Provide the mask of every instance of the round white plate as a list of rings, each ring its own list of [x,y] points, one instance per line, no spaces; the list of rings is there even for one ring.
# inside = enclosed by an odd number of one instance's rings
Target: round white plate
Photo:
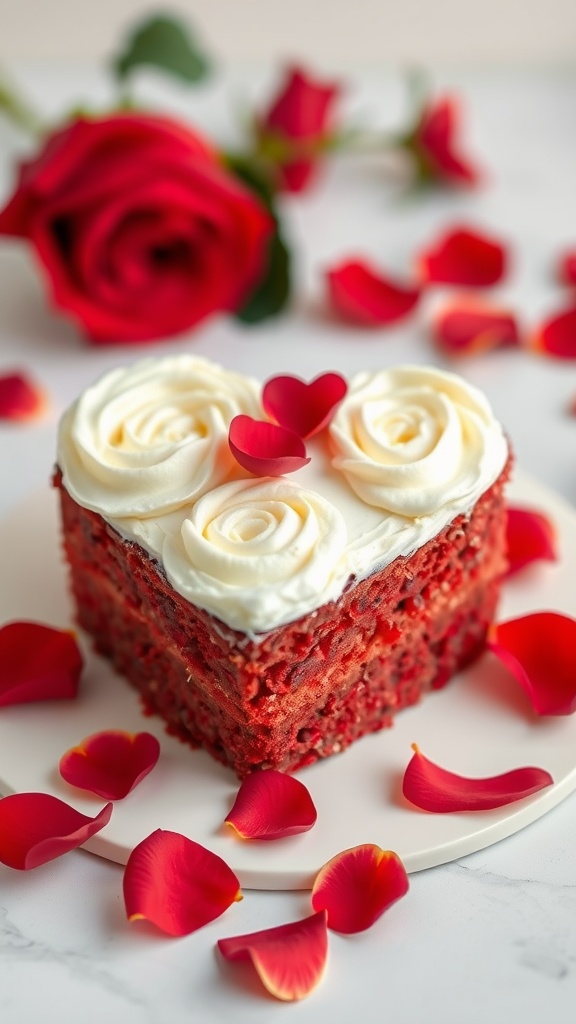
[[[136,692],[84,643],[86,662],[78,700],[11,707],[0,710],[0,790],[4,793],[40,790],[60,797],[84,813],[94,815],[104,801],[67,785],[59,776],[57,766],[62,753],[91,733],[110,728],[151,731],[161,742],[161,757],[155,769],[126,799],[115,803],[110,823],[85,846],[90,852],[124,864],[134,846],[158,827],[181,832],[222,855],[246,888],[293,889],[310,887],[319,868],[337,852],[362,843],[373,843],[398,852],[408,871],[416,871],[463,856],[498,841],[537,819],[576,788],[576,717],[537,719],[515,682],[489,652],[445,688],[426,697],[421,705],[401,712],[392,728],[361,740],[344,753],[302,771],[299,776],[309,789],[318,811],[318,821],[309,833],[274,842],[240,841],[223,822],[239,787],[236,777],[202,751],[195,751],[165,734],[161,720],[143,715]],[[72,617],[60,547],[55,493],[47,491],[32,496],[0,528],[0,560],[3,582],[0,598],[0,622],[27,618],[68,627]],[[489,776],[530,763],[549,770],[555,784],[531,797],[499,809],[473,813],[431,814],[412,809],[401,797],[401,780],[415,741],[426,756],[450,770],[469,776]],[[560,553],[559,563],[533,565],[505,585],[499,616],[500,620],[535,610],[552,609],[576,616],[576,512],[555,494],[519,474],[510,492],[510,501],[546,511],[557,525]]]

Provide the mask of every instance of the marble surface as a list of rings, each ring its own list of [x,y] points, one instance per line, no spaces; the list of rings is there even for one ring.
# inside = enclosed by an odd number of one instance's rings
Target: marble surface
[[[423,1017],[431,1024],[502,1024],[513,1018],[528,1024],[572,1022],[576,1001],[576,801],[573,795],[532,825],[496,845],[448,865],[413,874],[409,894],[365,934],[347,938],[331,934],[328,968],[322,985],[306,1001],[286,1007],[267,996],[249,974],[224,964],[215,953],[216,939],[282,923],[308,913],[309,894],[249,892],[220,919],[187,938],[174,940],[125,921],[121,868],[79,850],[32,872],[18,873],[0,865],[0,1020],[2,1024],[131,1022],[246,1021],[348,1021],[355,1015],[409,1024]],[[477,193],[402,200],[372,161],[337,160],[314,193],[285,203],[285,215],[299,261],[300,297],[290,315],[250,333],[218,317],[187,338],[147,347],[149,353],[187,348],[260,376],[291,370],[309,378],[328,367],[344,371],[408,361],[446,363],[429,343],[429,301],[416,318],[387,332],[368,334],[331,323],[321,311],[321,267],[341,256],[360,251],[399,273],[407,271],[416,250],[447,224],[464,219],[510,239],[514,258],[509,281],[495,293],[518,309],[527,328],[563,303],[564,292],[553,280],[553,260],[564,245],[576,242],[574,206],[576,77],[567,75],[479,73],[437,78],[459,89],[466,101],[469,143],[490,170],[487,186]],[[85,346],[72,326],[46,309],[36,271],[23,246],[2,241],[0,248],[0,371],[19,365],[34,373],[52,395],[53,411],[44,421],[25,427],[0,426],[0,516],[4,515],[50,476],[58,413],[95,375],[144,351],[126,347],[96,349]],[[576,392],[576,366],[514,350],[459,363],[462,372],[486,391],[511,436],[521,467],[576,504],[576,420],[567,413]],[[53,117],[82,96],[104,103],[109,87],[96,71],[36,65],[13,70],[47,114]],[[142,85],[144,99],[168,103],[225,139],[234,133],[229,103],[239,84],[231,79],[186,99],[151,82]],[[376,111],[376,119],[393,122],[402,102],[395,78],[357,80],[350,103],[353,112]],[[8,194],[13,156],[26,148],[19,134],[1,125],[0,190]],[[245,96],[259,85],[240,83]]]

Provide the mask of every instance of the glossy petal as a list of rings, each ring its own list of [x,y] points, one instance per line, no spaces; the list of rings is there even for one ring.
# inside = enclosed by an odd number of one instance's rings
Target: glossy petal
[[[241,466],[257,476],[277,476],[296,471],[311,461],[306,455],[306,448],[301,438],[296,434],[278,425],[264,421],[258,421],[247,415],[241,414],[232,419],[229,430],[229,445],[233,455]]]
[[[532,347],[546,354],[562,359],[576,359],[576,306],[572,306],[562,312],[549,318],[539,327],[533,340]]]
[[[305,439],[317,433],[327,425],[337,404],[344,398],[347,390],[347,383],[339,373],[326,373],[317,377],[309,384],[297,377],[289,375],[280,375],[270,378],[264,385],[262,396],[263,407],[267,415],[279,425]]]
[[[484,303],[473,297],[463,297],[452,300],[439,311],[434,318],[433,327],[434,338],[439,347],[451,355],[473,355],[496,348],[519,345],[520,341],[517,322],[513,312]]]
[[[239,882],[236,876],[222,859],[208,849],[180,834],[158,829],[142,841],[131,853],[125,869],[123,885],[126,910],[129,921],[145,919],[170,935],[179,936],[188,934],[220,916],[233,902],[242,899]]]
[[[15,372],[8,374],[0,375],[0,420],[26,421],[38,418],[45,412],[48,404],[45,394],[30,379],[27,375],[21,372]]]
[[[576,712],[576,619],[553,611],[536,612],[500,623],[491,629],[488,644],[489,649],[498,657],[514,676],[529,698],[537,715],[567,715]]]
[[[94,793],[108,800],[119,800],[126,796],[152,771],[158,760],[160,752],[159,741],[147,731],[136,734],[109,729],[89,736],[78,745],[65,753],[60,760],[59,769],[62,778],[71,785]]]
[[[558,277],[561,283],[571,286],[576,286],[576,249],[572,249],[564,253],[559,261],[558,268]]]
[[[505,246],[499,241],[469,227],[457,226],[446,232],[432,245],[420,255],[418,262],[421,279],[426,283],[449,284],[476,287],[494,285],[502,279],[505,273],[507,257]]]
[[[539,560],[557,561],[556,540],[556,533],[554,525],[546,515],[526,508],[508,507],[507,514],[507,550],[509,565],[508,576],[512,575],[527,565]]]
[[[336,931],[349,934],[367,929],[395,902],[407,893],[409,886],[407,874],[400,858],[393,852],[371,844],[365,844],[341,852],[324,865],[316,877],[312,891],[312,905],[315,910],[326,909],[328,916],[328,927]]]
[[[321,911],[302,920],[249,934],[218,940],[219,951],[228,961],[248,961],[252,963],[265,988],[277,998],[286,1001],[302,999],[312,991],[322,978],[327,958],[327,941],[326,912]]]
[[[548,771],[535,767],[522,767],[497,776],[482,778],[468,778],[449,771],[428,760],[413,743],[414,754],[405,772],[403,782],[403,795],[414,805],[424,810],[441,813],[460,811],[473,811],[497,808],[524,798],[552,784],[553,780]]]
[[[48,794],[32,792],[9,795],[0,800],[0,862],[12,868],[23,870],[35,868],[81,846],[104,827],[110,819],[113,805],[109,803],[93,818],[82,814],[63,801]]]
[[[420,287],[402,285],[386,277],[375,270],[365,262],[359,260],[345,262],[329,270],[326,275],[331,306],[338,315],[345,319],[364,326],[371,327],[385,326],[399,321],[409,315],[417,305],[421,292]]]
[[[306,786],[294,777],[275,770],[253,772],[243,780],[232,808],[225,820],[243,839],[273,840],[309,831],[316,822],[317,812]]]
[[[46,700],[76,698],[83,661],[76,640],[71,632],[57,629],[36,622],[16,621],[7,624],[0,629],[0,706]]]

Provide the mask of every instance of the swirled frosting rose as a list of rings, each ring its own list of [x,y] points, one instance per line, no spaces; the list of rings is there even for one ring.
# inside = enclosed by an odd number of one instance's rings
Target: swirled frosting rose
[[[429,367],[406,366],[373,373],[362,373],[355,378],[330,427],[334,467],[343,473],[354,492],[369,505],[410,518],[429,516],[453,506],[462,512],[469,508],[495,480],[506,462],[507,446],[503,433],[482,393],[458,376]]]
[[[229,424],[235,415],[243,413],[256,417],[262,416],[257,382],[196,356],[182,354],[158,359],[143,359],[130,367],[111,371],[84,392],[62,418],[59,431],[58,462],[66,489],[78,503],[107,517],[147,517],[164,514],[194,500],[229,477],[242,472],[231,455],[228,444]]]

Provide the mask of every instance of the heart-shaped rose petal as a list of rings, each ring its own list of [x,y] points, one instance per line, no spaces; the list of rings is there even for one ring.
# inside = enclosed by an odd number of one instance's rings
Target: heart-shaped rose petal
[[[232,419],[229,430],[229,444],[231,452],[242,467],[257,476],[278,476],[298,470],[311,461],[306,455],[306,449],[302,440],[297,434],[278,425],[264,421],[258,421],[247,415],[241,414]]]
[[[320,375],[308,384],[300,378],[289,375],[278,375],[268,380],[264,386],[262,396],[263,407],[268,416],[279,425],[305,439],[317,433],[327,425],[337,404],[344,398],[347,390],[347,383],[341,375],[332,372]]]
[[[243,779],[232,808],[226,817],[226,821],[242,839],[276,840],[308,831],[316,823],[317,813],[309,792],[302,782],[292,776],[269,768],[269,770],[252,773]]]
[[[85,738],[80,744],[64,753],[59,763],[60,774],[70,785],[92,792],[108,800],[120,800],[127,796],[154,768],[160,755],[160,744],[154,736],[147,732],[131,733],[119,730],[105,730]]]

